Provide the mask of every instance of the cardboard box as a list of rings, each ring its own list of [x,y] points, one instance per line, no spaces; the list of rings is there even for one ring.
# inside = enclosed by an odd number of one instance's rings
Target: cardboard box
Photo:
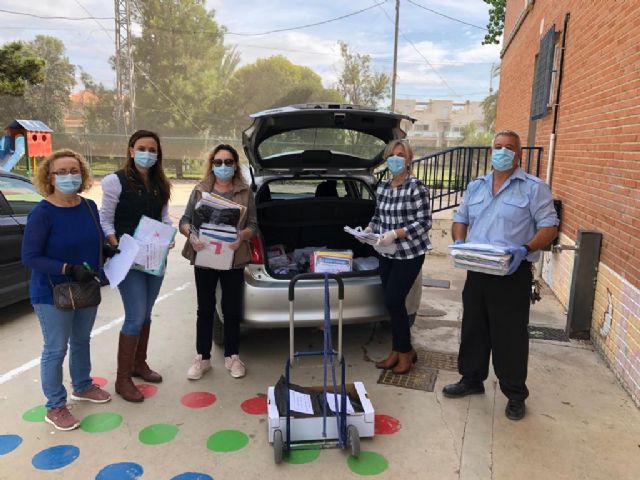
[[[350,250],[339,251],[323,250],[318,250],[313,252],[310,258],[311,262],[311,271],[318,273],[332,273],[351,272],[352,270],[353,254]]]
[[[349,396],[356,395],[365,411],[347,415],[347,425],[354,425],[357,429],[360,438],[373,437],[375,433],[375,411],[362,382],[356,382],[345,385]],[[291,440],[297,442],[305,441],[322,440],[323,424],[323,417],[319,416],[300,418],[295,418],[291,415],[290,419],[291,431]],[[268,389],[268,441],[273,444],[273,432],[278,429],[282,431],[283,438],[286,438],[286,416],[284,412],[279,413],[275,399],[275,387],[271,385]],[[336,416],[328,416],[326,424],[327,439],[338,439]],[[322,387],[309,387],[310,390],[322,391]]]
[[[232,266],[235,252],[228,246],[236,239],[236,235],[233,233],[201,229],[199,235],[199,239],[206,245],[205,249],[196,253],[195,265],[197,266],[219,270],[229,270]]]

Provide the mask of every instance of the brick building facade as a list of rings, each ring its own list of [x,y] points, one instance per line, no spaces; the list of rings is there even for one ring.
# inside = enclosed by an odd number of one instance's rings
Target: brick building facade
[[[512,128],[520,133],[524,144],[543,146],[545,151],[541,177],[550,183],[555,198],[562,200],[561,244],[575,244],[577,229],[599,230],[603,236],[590,338],[637,404],[640,405],[640,0],[507,0],[496,129]],[[573,250],[560,253],[547,253],[543,261],[543,276],[560,300],[567,307],[574,255]],[[545,50],[545,36],[553,42],[552,50]],[[541,74],[546,62],[551,68],[547,77]],[[555,149],[550,145],[555,123]],[[559,97],[555,96],[560,82]],[[553,161],[548,161],[551,150]]]

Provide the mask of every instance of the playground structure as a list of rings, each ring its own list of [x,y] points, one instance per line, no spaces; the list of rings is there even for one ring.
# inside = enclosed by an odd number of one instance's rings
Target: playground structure
[[[16,119],[5,128],[6,135],[0,138],[0,170],[11,171],[24,155],[27,159],[26,166],[28,172],[35,172],[37,168],[37,158],[49,155],[52,151],[52,137],[53,131],[43,122],[36,120],[22,120]]]

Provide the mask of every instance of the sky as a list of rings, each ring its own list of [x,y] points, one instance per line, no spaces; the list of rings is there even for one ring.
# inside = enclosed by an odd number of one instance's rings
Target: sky
[[[237,45],[242,65],[273,55],[283,55],[294,63],[309,67],[321,76],[324,87],[334,87],[341,69],[338,41],[346,41],[353,52],[370,55],[373,70],[391,74],[393,58],[395,0],[352,0],[348,2],[333,0],[206,0],[207,9],[215,11],[215,20],[228,29],[224,43]],[[397,98],[425,101],[429,99],[482,100],[489,92],[491,66],[500,62],[498,45],[482,45],[488,16],[488,5],[481,0],[401,0],[398,56]],[[70,61],[107,87],[115,86],[115,74],[107,61],[114,53],[114,19],[75,21],[63,19],[42,19],[0,12],[0,44],[15,40],[30,40],[40,34],[55,36],[63,40]],[[114,3],[110,0],[0,0],[0,9],[46,16],[71,17],[114,17]],[[368,8],[364,12],[317,26],[264,35],[243,35],[302,26],[335,18]],[[417,4],[467,23],[463,24],[422,9]],[[493,79],[495,89],[497,79]]]

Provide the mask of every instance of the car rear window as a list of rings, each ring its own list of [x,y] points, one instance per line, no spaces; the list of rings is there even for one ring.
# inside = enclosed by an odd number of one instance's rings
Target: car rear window
[[[271,200],[290,200],[308,198],[343,198],[354,199],[373,200],[373,195],[363,182],[355,180],[333,179],[318,179],[290,180],[277,180],[271,181],[262,188],[268,188]]]
[[[351,130],[335,128],[312,128],[284,132],[270,137],[261,143],[258,149],[260,155],[263,159],[279,155],[302,152],[308,150],[326,150],[336,153],[342,153],[360,158],[369,159],[374,157],[385,148],[385,142],[374,136]]]

